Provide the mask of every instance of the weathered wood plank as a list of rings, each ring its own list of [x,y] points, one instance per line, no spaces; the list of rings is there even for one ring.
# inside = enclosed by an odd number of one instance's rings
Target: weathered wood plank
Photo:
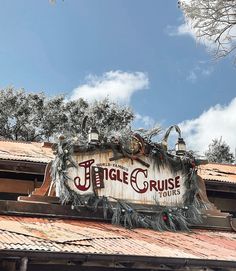
[[[34,195],[45,196],[55,196],[55,190],[52,186],[52,181],[50,173],[51,167],[51,163],[50,163],[46,165],[45,171],[44,178],[42,186],[39,188],[35,189],[32,194]]]
[[[34,216],[36,216],[62,218],[91,220],[106,221],[110,221],[112,216],[110,212],[108,212],[108,218],[104,219],[102,207],[98,207],[96,212],[84,206],[78,206],[77,209],[72,209],[70,205],[48,204],[45,209],[45,203],[36,203],[13,201],[6,201],[0,200],[0,214],[9,215]],[[194,225],[194,228],[202,228],[226,230],[232,230],[230,223],[230,217],[210,216],[205,215],[200,225]],[[233,225],[236,225],[236,218],[233,218],[232,221]]]
[[[108,262],[110,261],[106,262],[107,266],[98,267],[94,266],[85,266],[65,264],[47,264],[49,265],[43,264],[31,264],[29,265],[27,270],[30,271],[43,271],[41,270],[48,271],[56,270],[59,271],[66,271],[64,270],[71,271],[113,271],[117,270],[122,271],[132,271],[130,270],[137,271],[150,271],[154,270],[153,268],[144,269],[136,268],[125,268],[119,267],[119,269],[116,268],[118,267],[108,267],[108,265],[112,263]],[[171,269],[164,269],[167,270],[173,270]],[[157,269],[155,268],[156,271]]]
[[[0,191],[3,193],[9,193],[24,194],[28,194],[32,192],[35,188],[36,186],[36,182],[34,181],[18,180],[14,179],[0,178]]]
[[[39,203],[55,204],[59,204],[60,203],[60,199],[58,197],[46,196],[34,195],[30,195],[28,196],[20,196],[18,197],[18,201],[24,202]]]
[[[4,260],[6,261],[2,261],[0,264],[0,270],[5,271],[16,271],[16,261],[10,261]]]
[[[105,220],[103,217],[103,211],[101,207],[95,212],[88,208],[84,206],[79,206],[78,210],[72,209],[70,205],[48,204],[45,209],[45,203],[36,202],[36,203],[16,201],[12,201],[6,200],[7,201],[0,200],[0,214],[14,215],[35,216],[53,217],[68,218],[90,219],[93,220]]]
[[[4,160],[0,160],[0,171],[17,172],[25,173],[30,174],[34,173],[35,174],[44,175],[46,165],[47,164],[43,163],[32,162],[20,161]]]

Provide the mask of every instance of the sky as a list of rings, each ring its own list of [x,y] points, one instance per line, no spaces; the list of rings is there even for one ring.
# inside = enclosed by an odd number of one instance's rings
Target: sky
[[[212,58],[207,45],[197,42],[192,33],[186,26],[183,15],[175,0],[166,0],[162,1],[152,0],[57,0],[55,4],[50,4],[49,0],[24,0],[20,1],[6,0],[1,0],[0,19],[0,88],[11,86],[35,92],[43,91],[50,96],[61,94],[66,95],[68,99],[76,99],[82,97],[88,100],[101,99],[108,97],[123,104],[127,104],[132,107],[136,115],[134,127],[150,128],[154,125],[159,124],[165,129],[174,124],[179,124],[188,148],[197,151],[201,154],[206,150],[214,138],[221,138],[229,144],[233,153],[236,147],[235,135],[236,119],[236,66],[230,57],[215,62]]]

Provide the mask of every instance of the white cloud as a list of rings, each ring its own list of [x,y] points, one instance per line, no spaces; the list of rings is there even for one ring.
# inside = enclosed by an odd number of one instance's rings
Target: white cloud
[[[206,77],[210,76],[213,72],[214,70],[212,66],[205,67],[205,64],[203,63],[199,63],[199,65],[196,65],[192,70],[188,71],[186,78],[186,80],[192,82],[190,83],[195,83],[199,78]]]
[[[223,32],[223,28],[224,29],[228,27],[228,24],[226,20],[225,22],[223,17],[222,22],[222,23],[217,24],[211,23],[215,25],[211,28],[215,28],[216,34],[211,36],[209,35],[205,35],[203,30],[199,32],[202,34],[200,38],[197,30],[192,27],[196,22],[195,20],[190,19],[182,18],[183,23],[177,26],[167,26],[166,31],[169,36],[188,36],[192,38],[199,44],[204,45],[207,50],[212,52],[216,52],[220,49],[221,49],[223,54],[223,50],[229,51],[235,46],[236,42],[236,26],[232,22],[232,27]],[[219,36],[219,40],[221,44],[220,48],[218,48],[218,42],[216,42],[216,41]],[[211,33],[209,32],[213,29],[206,27],[206,32]],[[186,2],[188,3],[191,1],[186,0],[182,2]],[[233,22],[234,20],[234,16],[231,20]],[[234,14],[233,10],[231,14]],[[219,31],[221,32],[223,33],[219,34]],[[201,29],[200,27],[198,30]]]
[[[197,36],[196,32],[190,25],[190,23],[186,22],[177,27],[178,30],[178,32],[177,34],[181,36],[182,35],[187,35],[194,39],[197,43],[204,45],[208,50],[212,50],[216,49],[217,46],[213,39],[211,40],[207,38],[204,36],[200,38],[197,38]]]
[[[211,75],[213,72],[213,67],[209,67],[205,69],[202,69],[201,73],[203,74],[201,75],[207,76]]]
[[[137,129],[140,128],[146,128],[146,129],[154,127],[155,123],[154,119],[149,116],[144,115],[146,116],[140,115],[139,113],[135,114],[134,125]]]
[[[197,76],[195,72],[196,71],[190,71],[186,78],[186,80],[187,80],[193,83],[197,80]]]
[[[86,83],[77,87],[78,88],[74,89],[72,94],[71,99],[83,98],[87,100],[92,100],[96,99],[99,100],[108,97],[113,100],[128,103],[132,95],[137,91],[147,89],[149,85],[149,80],[147,74],[142,72],[125,72],[117,70],[118,71],[110,71],[103,74],[102,76],[90,75],[86,78]]]
[[[179,35],[189,35],[193,37],[194,38],[195,38],[195,34],[193,30],[190,26],[189,24],[185,23],[182,24],[177,27],[177,31],[176,34]]]
[[[232,151],[234,152],[236,145],[235,135],[236,125],[236,96],[229,104],[225,106],[219,105],[219,104],[202,113],[197,119],[187,120],[179,124],[188,147],[188,148],[199,152],[199,154],[203,154],[208,148],[208,146],[212,141],[212,139],[218,139],[221,137],[226,143],[230,145]]]
[[[195,30],[191,27],[190,23],[186,22],[185,22],[177,26],[168,26],[167,29],[167,34],[170,36],[188,36],[194,39],[196,42],[201,44],[208,48],[210,50],[212,50],[216,48],[216,44],[213,41],[203,37],[198,39],[197,40],[197,35]]]
[[[195,35],[194,31],[190,26],[190,25],[186,23],[182,23],[182,24],[178,26],[174,26],[168,25],[166,29],[167,34],[170,36],[177,36],[188,35],[195,39]]]
[[[166,31],[169,36],[181,36],[185,35],[189,36],[195,40],[197,42],[199,42],[203,44],[209,49],[213,49],[215,48],[215,44],[208,40],[200,39],[200,40],[196,38],[196,34],[189,24],[186,22],[178,26],[170,26],[170,25],[166,27]],[[186,74],[186,80],[192,83],[194,83],[201,77],[203,77],[210,76],[213,72],[214,71],[212,66],[206,66],[208,62],[203,61],[199,61],[197,65],[195,65],[192,69],[187,71]]]

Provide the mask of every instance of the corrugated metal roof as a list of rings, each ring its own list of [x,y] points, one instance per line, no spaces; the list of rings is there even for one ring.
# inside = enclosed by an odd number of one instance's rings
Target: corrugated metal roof
[[[42,143],[34,142],[28,142],[10,141],[0,140],[0,159],[7,160],[25,161],[34,162],[47,163],[52,160],[54,156],[51,147],[43,147]],[[236,165],[230,165],[222,164],[210,163],[208,164],[199,166],[198,174],[204,179],[206,180],[223,182],[232,183],[236,184]]]
[[[84,253],[92,254],[93,253],[102,254],[164,257],[186,258],[234,261],[236,260],[236,233],[232,232],[227,232],[200,230],[192,230],[192,232],[161,232],[145,229],[128,230],[124,228],[101,222],[70,220],[4,216],[0,216],[0,249],[5,250],[15,250],[19,251],[23,250],[32,251],[57,252]]]
[[[0,159],[7,160],[28,161],[33,162],[37,162],[46,163],[50,162],[53,157],[53,154],[51,148],[46,147],[42,147],[42,143],[34,142],[28,142],[6,141],[2,141],[1,139],[0,144]]]
[[[220,164],[214,163],[211,163],[207,164],[199,166],[198,174],[205,180],[215,181],[222,182],[232,183],[236,184],[236,165]]]

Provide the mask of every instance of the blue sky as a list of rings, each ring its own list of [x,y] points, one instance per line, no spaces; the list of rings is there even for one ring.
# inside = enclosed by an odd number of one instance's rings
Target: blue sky
[[[149,127],[155,123],[159,123],[165,128],[172,124],[180,124],[188,145],[195,150],[204,151],[213,138],[221,137],[230,144],[232,151],[235,147],[234,132],[236,124],[236,103],[235,99],[236,68],[233,64],[233,59],[229,58],[214,62],[208,52],[206,47],[196,42],[190,33],[181,30],[184,23],[183,15],[177,6],[177,1],[173,0],[158,1],[154,0],[72,0],[58,1],[53,5],[47,0],[36,1],[28,0],[20,1],[2,0],[0,12],[0,30],[1,34],[0,51],[0,88],[12,85],[18,88],[22,87],[29,91],[45,91],[49,96],[63,93],[70,97],[101,98],[108,95],[122,102],[128,103],[134,110],[138,117],[135,125]]]

